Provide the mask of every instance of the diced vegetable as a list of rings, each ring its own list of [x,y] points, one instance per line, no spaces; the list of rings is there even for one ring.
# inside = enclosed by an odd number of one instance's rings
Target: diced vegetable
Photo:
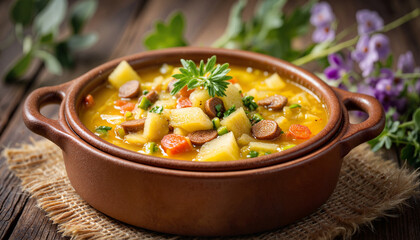
[[[149,91],[147,90],[143,90],[142,95],[145,95],[149,93]]]
[[[229,132],[227,128],[225,127],[227,126],[222,126],[218,128],[217,131],[218,135],[220,136],[225,134]]]
[[[122,61],[114,70],[111,74],[110,74],[108,79],[112,86],[113,86],[118,89],[120,87],[125,83],[129,81],[134,80],[141,81],[140,77],[134,70],[126,61]]]
[[[163,108],[164,110],[163,106],[157,106],[153,107],[150,111],[150,112],[160,114],[162,114]]]
[[[220,119],[217,117],[216,117],[212,119],[213,129],[217,130],[221,125],[220,123]]]
[[[225,107],[225,109],[228,109],[234,105],[237,107],[235,108],[239,108],[243,106],[242,97],[242,96],[239,89],[232,84],[229,84],[227,89],[226,90],[226,96],[220,98],[223,100]]]
[[[241,107],[227,117],[222,120],[221,123],[222,126],[226,126],[228,130],[232,131],[235,137],[238,138],[243,134],[250,134],[251,130],[251,124],[245,112],[242,107]]]
[[[253,113],[251,120],[252,124],[255,124],[261,121],[261,120],[265,120],[264,119],[261,115],[262,114],[256,113],[254,115]]]
[[[236,110],[236,106],[234,105],[231,106],[231,107],[224,112],[224,116],[225,118],[229,116],[231,114]]]
[[[149,141],[146,137],[143,136],[143,132],[139,131],[140,132],[130,133],[124,136],[125,143],[126,142],[130,144],[139,145],[143,145]]]
[[[250,142],[249,144],[249,148],[250,150],[254,150],[260,152],[277,152],[278,146],[279,148],[278,144],[269,143],[257,142]]]
[[[254,101],[254,97],[252,96],[246,96],[242,98],[243,103],[245,107],[246,107],[251,111],[253,111],[257,109],[258,107],[257,103]]]
[[[213,125],[211,121],[207,115],[200,108],[196,107],[189,107],[191,108],[172,109],[170,116],[170,125],[174,127],[179,127],[189,132],[193,132],[199,130],[205,130],[212,129]]]
[[[161,142],[162,147],[167,154],[169,155],[173,155],[177,154],[191,151],[193,149],[191,144],[188,138],[186,137],[174,134],[171,134],[164,136]]]
[[[157,106],[161,106],[165,109],[171,109],[176,108],[176,104],[177,104],[175,99],[171,98],[170,99],[160,100],[156,101],[154,105],[153,106],[153,107]]]
[[[281,116],[275,119],[275,120],[278,124],[281,129],[289,129],[289,128],[291,124],[289,120],[285,117],[283,116]]]
[[[193,107],[199,107],[203,110],[204,110],[205,102],[209,99],[211,98],[207,90],[203,89],[196,89],[194,92],[193,91],[189,97]]]
[[[84,105],[88,108],[92,107],[95,104],[93,96],[90,94],[89,94],[85,97],[84,101]]]
[[[147,110],[152,104],[148,98],[144,97],[142,97],[140,102],[138,106],[140,108],[144,110]]]
[[[135,107],[135,103],[129,102],[124,105],[120,107],[121,111],[124,113],[127,111],[133,111]]]
[[[253,158],[258,157],[259,153],[257,151],[253,151],[253,150],[249,152],[247,156],[247,158]]]
[[[133,119],[133,115],[131,111],[126,111],[124,115],[124,118],[127,120],[131,119],[132,117]]]
[[[169,127],[168,122],[162,115],[154,113],[149,112],[146,119],[144,127],[144,134],[143,132],[144,137],[150,140],[160,140],[164,135],[168,134],[169,130]]]
[[[255,139],[249,135],[247,134],[242,134],[241,137],[239,137],[237,141],[239,145],[240,145],[244,146],[249,144],[250,142],[255,141]]]
[[[298,139],[307,139],[311,136],[311,132],[308,127],[304,126],[305,125],[296,124],[292,124],[289,128],[289,134],[293,137],[297,138]]]
[[[289,106],[290,109],[299,108],[301,108],[301,105],[297,104],[293,104]]]
[[[177,101],[177,106],[176,106],[178,109],[190,107],[192,106],[192,104],[189,98],[187,97],[180,97]]]
[[[287,145],[281,148],[282,151],[289,149],[296,146],[296,144],[290,144],[288,145]]]
[[[224,135],[204,144],[201,148],[195,160],[200,161],[224,161],[237,160],[239,157],[239,148],[237,144],[234,136],[232,132],[230,132]]]
[[[126,134],[125,131],[121,126],[117,126],[116,129],[116,135],[119,136],[122,140]]]
[[[178,135],[187,136],[188,134],[189,133],[181,128],[174,128],[173,133]]]
[[[265,84],[267,85],[267,89],[270,90],[282,90],[286,85],[286,84],[277,73],[275,73],[270,76],[270,77],[265,80]]]
[[[146,153],[148,154],[152,154],[158,151],[159,149],[159,148],[155,142],[149,142],[145,144],[144,147]]]
[[[114,100],[114,105],[120,107],[128,103],[128,101],[122,100],[116,100],[115,102]]]

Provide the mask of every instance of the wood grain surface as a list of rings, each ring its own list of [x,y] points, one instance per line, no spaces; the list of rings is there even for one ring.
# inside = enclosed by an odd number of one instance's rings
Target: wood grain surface
[[[86,27],[86,32],[96,32],[99,36],[99,41],[94,47],[78,54],[77,63],[74,69],[64,71],[63,75],[58,77],[51,75],[44,70],[40,64],[35,64],[25,78],[25,82],[18,84],[7,84],[0,82],[0,147],[15,146],[20,143],[40,138],[26,129],[22,121],[21,113],[23,100],[32,90],[44,86],[56,85],[78,77],[92,68],[105,62],[110,59],[139,52],[145,50],[142,41],[147,32],[151,30],[155,21],[165,19],[173,12],[177,10],[182,11],[187,18],[186,37],[190,45],[197,46],[208,46],[224,32],[230,9],[235,0],[121,0],[117,1],[107,0],[101,0],[98,9],[93,18]],[[11,173],[2,157],[0,161],[0,239],[65,239],[57,230],[57,226],[50,221],[44,212],[36,207],[36,201],[30,198],[28,194],[22,191],[19,184],[19,179]],[[398,216],[378,219],[373,222],[372,227],[364,226],[352,239],[420,239],[420,203],[414,199],[410,199],[407,206],[401,211],[389,212]],[[340,30],[345,26],[351,26],[355,24],[355,14],[357,10],[366,8],[378,11],[383,18],[385,22],[389,22],[420,6],[420,1],[416,0],[401,1],[395,0],[385,0],[381,1],[369,0],[337,1],[329,0],[339,21]],[[420,64],[420,17],[387,34],[390,38],[392,50],[396,55],[404,53],[408,50],[413,51],[417,64]],[[0,42],[12,34],[12,25],[9,19],[9,9],[12,1],[0,1]],[[0,74],[3,75],[10,63],[22,53],[18,43],[13,42],[6,48],[0,51]],[[43,114],[49,117],[57,116],[57,106],[43,109]],[[250,1],[244,12],[244,17],[248,18],[252,14],[256,1]],[[285,10],[290,12],[293,7],[306,1],[289,1]],[[395,153],[391,153],[394,161],[399,161]],[[310,42],[310,37],[299,44]]]

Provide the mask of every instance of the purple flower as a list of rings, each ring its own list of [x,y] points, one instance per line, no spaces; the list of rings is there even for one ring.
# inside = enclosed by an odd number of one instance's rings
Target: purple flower
[[[348,57],[345,61],[339,54],[329,54],[328,59],[330,66],[325,69],[324,73],[328,79],[333,80],[337,80],[339,79],[345,74],[351,70],[353,66],[352,62]]]
[[[330,27],[332,26],[324,26],[322,27],[317,27],[313,33],[312,38],[313,41],[317,43],[323,42],[326,41],[332,41],[335,37],[335,30]]]
[[[388,38],[382,34],[376,34],[370,38],[366,35],[362,35],[357,43],[356,48],[352,53],[352,57],[355,61],[359,62],[359,66],[362,71],[362,75],[365,77],[369,75],[373,71],[374,67],[374,63],[387,57],[390,51]]]
[[[402,73],[413,73],[415,68],[415,64],[412,52],[410,51],[409,51],[404,54],[401,54],[398,60],[398,65],[397,63],[398,69],[402,71]]]
[[[364,9],[365,10],[360,10],[356,13],[356,17],[358,24],[358,31],[359,35],[368,34],[382,29],[384,24],[383,19],[379,16],[377,12]]]
[[[331,25],[331,23],[335,20],[335,16],[330,6],[327,2],[321,2],[314,5],[311,10],[311,16],[310,20],[311,24],[317,27],[323,27]]]
[[[420,96],[420,79],[418,79],[414,87],[414,92],[418,93]]]

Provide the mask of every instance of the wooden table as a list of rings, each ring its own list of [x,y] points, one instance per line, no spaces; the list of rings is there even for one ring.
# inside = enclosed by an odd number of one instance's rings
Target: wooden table
[[[98,43],[90,49],[79,54],[76,67],[71,70],[66,70],[62,76],[58,77],[51,75],[41,68],[35,66],[30,72],[26,82],[21,84],[9,84],[0,83],[0,146],[14,146],[19,143],[29,142],[30,138],[39,139],[39,137],[27,130],[22,121],[21,113],[23,101],[30,91],[43,86],[56,85],[71,80],[92,68],[110,59],[138,52],[145,50],[142,43],[145,33],[150,30],[156,19],[166,19],[169,14],[175,10],[181,10],[187,17],[186,37],[191,45],[198,46],[209,46],[225,29],[230,7],[235,1],[231,0],[208,0],[204,1],[192,0],[121,0],[117,1],[107,0],[101,0],[100,5],[95,15],[86,28],[86,32],[96,32],[100,36]],[[2,156],[0,163],[0,239],[63,239],[56,226],[46,217],[45,212],[36,207],[36,201],[26,193],[21,191],[18,178],[11,173]],[[398,214],[398,218],[386,218],[375,220],[373,224],[374,230],[363,226],[353,239],[420,239],[420,203],[412,199],[408,202],[411,207],[407,207],[401,212],[393,212]],[[341,26],[349,26],[355,23],[355,12],[359,9],[367,8],[376,10],[388,22],[420,6],[420,2],[415,0],[408,1],[388,0],[381,1],[369,0],[359,0],[355,1],[330,1]],[[393,52],[397,55],[412,50],[419,65],[420,63],[420,18],[386,34],[390,37]],[[12,26],[9,19],[8,11],[11,1],[0,1],[0,39],[5,39],[7,35],[12,34]],[[2,76],[5,69],[21,52],[20,46],[14,43],[0,54],[0,72]],[[43,111],[46,116],[55,116],[58,107],[49,107]],[[256,2],[250,0],[244,15],[249,16],[252,12]],[[287,11],[305,1],[290,1],[286,7]]]

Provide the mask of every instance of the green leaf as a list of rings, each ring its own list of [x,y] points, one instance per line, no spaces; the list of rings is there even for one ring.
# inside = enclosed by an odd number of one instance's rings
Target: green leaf
[[[417,109],[413,115],[413,120],[415,123],[417,127],[417,129],[419,129],[420,131],[420,109]]]
[[[9,83],[14,81],[22,77],[26,71],[29,67],[32,61],[33,57],[33,52],[31,51],[24,55],[14,63],[5,76],[4,80]]]
[[[256,16],[255,15],[256,24],[260,25],[260,29],[257,36],[257,41],[264,41],[270,31],[278,28],[282,26],[283,24],[282,14],[281,10],[286,2],[286,0],[267,0],[263,1],[257,9]]]
[[[34,21],[34,29],[37,34],[41,36],[48,34],[57,30],[63,20],[64,19],[67,7],[67,0],[51,0],[48,4],[37,16]]]
[[[34,54],[37,58],[38,57],[43,60],[49,72],[56,75],[61,75],[62,71],[62,68],[60,62],[54,56],[47,52],[42,50],[38,50],[34,52]]]
[[[224,33],[221,37],[214,42],[213,46],[216,47],[226,47],[227,43],[232,39],[236,38],[241,32],[244,28],[244,24],[242,20],[242,13],[246,5],[247,1],[248,0],[240,0],[231,8],[230,12],[228,24]]]
[[[289,109],[300,108],[301,108],[301,105],[297,104],[293,104],[289,106]]]
[[[177,12],[171,16],[169,21],[167,25],[163,22],[159,21],[156,23],[155,30],[148,35],[144,40],[144,44],[147,49],[150,50],[166,48],[173,47],[186,46],[187,44],[183,36],[185,21],[184,16],[181,12]]]
[[[93,16],[97,8],[98,2],[95,0],[84,0],[76,3],[72,8],[70,15],[70,21],[72,29],[74,34],[80,34],[87,21]]]
[[[32,0],[18,0],[13,3],[13,4],[11,8],[11,19],[16,23],[23,24],[21,25],[25,26],[29,25],[32,21],[34,14],[34,1]]]
[[[400,154],[400,158],[403,160],[408,160],[412,158],[413,158],[415,147],[412,145],[406,145],[406,146],[402,148]]]
[[[97,42],[98,38],[96,34],[90,33],[92,34],[80,35],[74,35],[67,39],[67,45],[70,50],[73,51],[81,50],[89,48],[95,44]]]
[[[67,44],[67,42],[59,42],[55,47],[55,55],[62,66],[67,68],[75,66],[74,65],[74,59],[70,49],[69,48]]]
[[[385,142],[385,137],[381,137],[383,138],[380,138],[378,142],[373,146],[371,150],[374,152],[375,152],[382,148]]]

